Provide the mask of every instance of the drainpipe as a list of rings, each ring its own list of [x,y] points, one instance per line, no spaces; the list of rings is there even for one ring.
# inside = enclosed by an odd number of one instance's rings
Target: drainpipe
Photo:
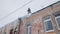
[[[39,34],[39,30],[38,29],[38,34]]]
[[[17,34],[20,34],[20,30],[21,18],[18,18],[19,22],[19,27],[18,25],[19,33]]]

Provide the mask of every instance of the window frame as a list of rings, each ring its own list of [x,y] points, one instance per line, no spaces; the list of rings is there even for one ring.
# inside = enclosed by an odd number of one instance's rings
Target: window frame
[[[51,19],[52,25],[53,28],[53,22],[51,18],[44,20],[44,27],[46,32],[52,32],[54,31],[54,27],[52,30],[47,30],[49,31],[46,30],[46,26],[45,22],[50,21]]]
[[[31,24],[29,22],[26,26],[26,34],[30,34],[32,33],[28,33],[31,32]]]
[[[58,17],[55,16],[55,21],[56,21],[58,30],[60,30],[59,25],[58,23],[57,18],[60,18],[60,16],[56,16]]]
[[[31,26],[26,27],[28,28],[28,33],[29,34],[31,34],[29,32],[31,32]]]

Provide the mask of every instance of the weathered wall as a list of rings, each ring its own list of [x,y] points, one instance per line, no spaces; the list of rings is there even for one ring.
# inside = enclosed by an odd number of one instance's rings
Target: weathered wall
[[[58,3],[57,3],[48,7],[44,9],[34,13],[29,17],[24,18],[24,20],[22,17],[22,21],[20,27],[20,34],[25,34],[26,32],[26,25],[27,23],[31,23],[31,34],[39,34],[37,33],[42,34],[55,34],[59,33],[60,34],[60,30],[58,30],[57,25],[56,23],[54,14],[59,11],[60,13],[60,2]],[[46,32],[44,27],[44,23],[43,18],[46,16],[50,16],[53,22],[53,27],[54,31],[50,32]],[[39,32],[38,33],[38,31],[39,31]]]
[[[10,34],[10,30],[13,29],[13,34],[14,32],[16,27],[19,28],[19,22],[15,20],[16,21],[10,22],[12,23],[7,24],[3,27],[1,28],[0,33],[0,34],[4,34],[5,31],[7,33],[5,34]]]

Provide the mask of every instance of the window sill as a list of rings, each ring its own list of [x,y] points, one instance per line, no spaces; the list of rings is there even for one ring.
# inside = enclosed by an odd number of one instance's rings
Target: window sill
[[[57,29],[60,30],[60,28]]]
[[[45,31],[48,32],[53,32],[55,30],[48,30],[50,31]]]

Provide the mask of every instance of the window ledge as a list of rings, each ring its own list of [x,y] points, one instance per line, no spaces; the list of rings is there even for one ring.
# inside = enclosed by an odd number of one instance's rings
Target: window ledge
[[[60,28],[57,29],[60,30]]]
[[[55,30],[48,30],[50,31],[45,31],[48,32],[53,32]]]

